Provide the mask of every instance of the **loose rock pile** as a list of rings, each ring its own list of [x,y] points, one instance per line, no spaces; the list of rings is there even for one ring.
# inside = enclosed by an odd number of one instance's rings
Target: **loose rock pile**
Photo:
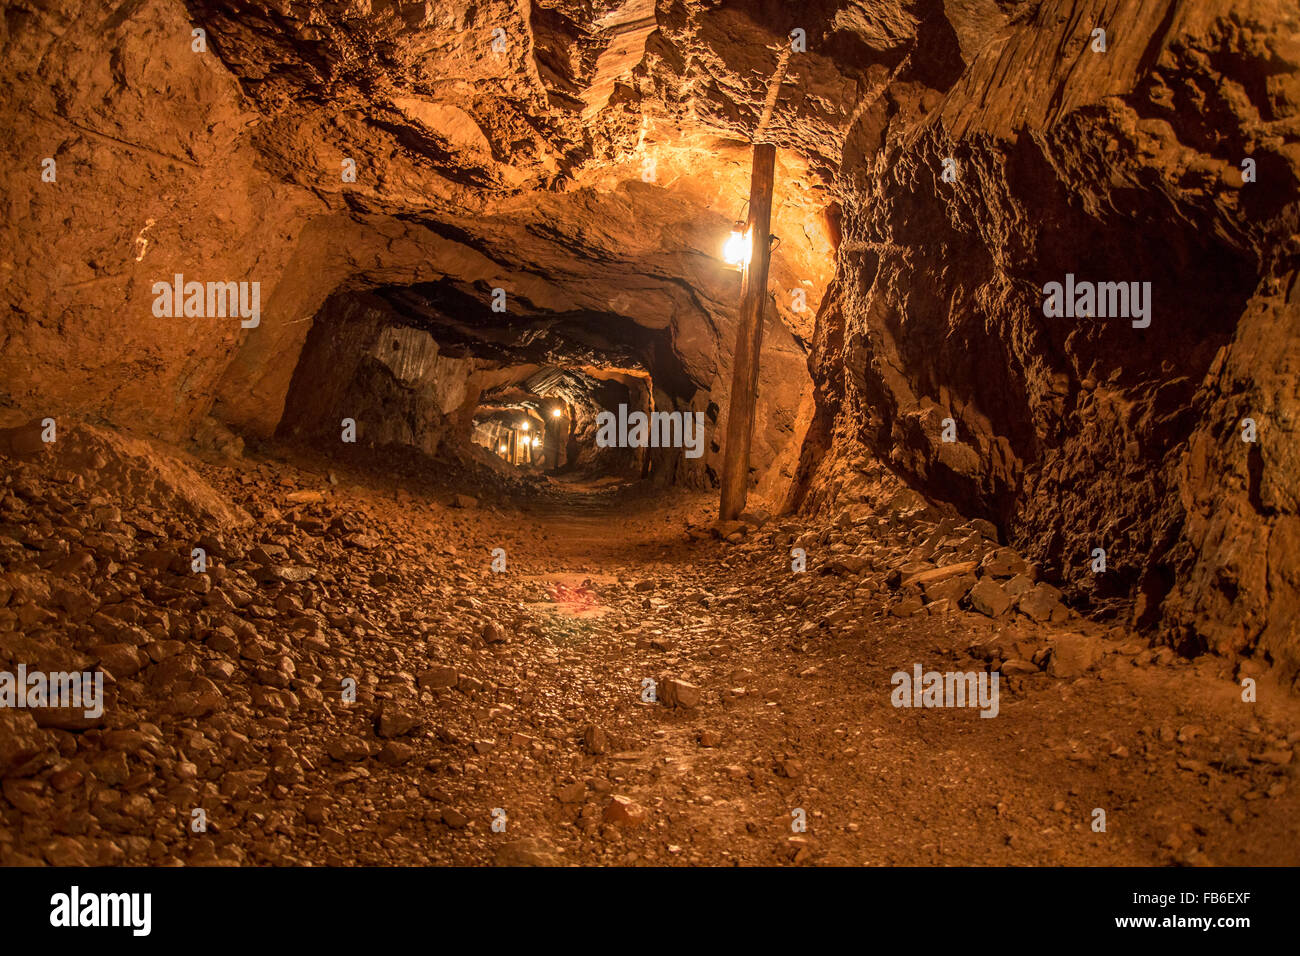
[[[432,484],[272,459],[183,460],[165,449],[76,425],[51,446],[8,447],[0,494],[0,669],[102,672],[108,698],[98,719],[54,709],[0,709],[0,864],[633,863],[913,862],[931,857],[889,815],[905,809],[922,822],[1007,801],[1025,808],[1062,802],[1082,821],[1087,798],[1053,789],[1081,767],[1096,774],[1098,755],[1062,737],[1062,716],[1045,712],[1053,685],[1102,696],[1164,663],[1168,682],[1216,679],[1167,650],[1079,617],[983,524],[850,506],[828,522],[751,513],[715,541],[699,498],[580,502],[536,496],[520,507]],[[1234,826],[1279,827],[1300,737],[1262,712],[1242,711],[1182,740],[1178,708],[1159,692],[1145,700],[1141,720],[1106,727],[1107,786],[1122,794],[1125,761],[1140,760],[1176,800],[1195,779],[1255,801]],[[999,752],[1027,726],[1068,769],[1031,782],[1008,787],[1005,776],[1030,770],[968,768],[963,791],[908,791],[928,747],[888,703],[888,673],[916,662],[1001,670],[1008,704],[972,746]],[[966,861],[1049,859],[1065,844],[1072,860],[1222,856],[1226,842],[1175,831],[1164,848],[1140,840],[1044,843],[1041,820],[1008,826],[1020,847],[972,830]],[[809,830],[791,833],[791,808],[807,809]],[[1248,854],[1286,841],[1237,841]],[[506,572],[489,569],[496,548],[508,555]],[[806,551],[807,571],[792,569],[794,548]],[[888,794],[888,807],[863,803],[869,794]],[[1162,747],[1169,726],[1178,751]]]

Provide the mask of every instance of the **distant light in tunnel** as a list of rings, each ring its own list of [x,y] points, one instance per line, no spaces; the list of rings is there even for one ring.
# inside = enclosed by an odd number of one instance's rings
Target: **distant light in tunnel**
[[[731,233],[723,248],[723,258],[725,262],[738,268],[749,263],[752,255],[752,243],[750,234],[748,230],[741,232],[739,222],[736,227]]]

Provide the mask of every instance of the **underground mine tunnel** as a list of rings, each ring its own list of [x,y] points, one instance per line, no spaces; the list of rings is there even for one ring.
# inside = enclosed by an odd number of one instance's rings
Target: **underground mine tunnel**
[[[1300,455],[1300,12],[1284,0],[812,0],[450,0],[428,4],[146,0],[110,7],[14,0],[0,19],[5,201],[0,386],[0,865],[1247,865],[1300,863]]]

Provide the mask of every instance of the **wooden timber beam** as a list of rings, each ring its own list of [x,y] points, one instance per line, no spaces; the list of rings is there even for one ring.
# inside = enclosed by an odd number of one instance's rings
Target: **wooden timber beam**
[[[719,520],[734,520],[743,512],[747,498],[750,451],[755,415],[764,314],[767,300],[767,284],[770,259],[771,210],[774,188],[775,144],[757,142],[754,147],[747,231],[752,251],[742,274],[742,294],[733,364],[733,374],[724,445]]]

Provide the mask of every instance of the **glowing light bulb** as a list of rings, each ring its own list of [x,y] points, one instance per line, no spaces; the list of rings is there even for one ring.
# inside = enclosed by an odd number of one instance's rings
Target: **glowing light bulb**
[[[540,438],[534,437],[531,442],[532,447],[536,448],[540,446]]]
[[[562,413],[561,409],[557,407],[552,410],[552,416],[557,418],[561,417]]]
[[[529,430],[530,426],[529,422],[526,421],[521,424],[521,430],[525,432]]]
[[[739,229],[733,229],[723,248],[723,260],[729,264],[738,267],[749,264],[752,254],[752,243],[750,234],[748,230],[742,233]]]
[[[499,446],[499,451],[503,453],[507,452],[508,446],[504,444]]]

